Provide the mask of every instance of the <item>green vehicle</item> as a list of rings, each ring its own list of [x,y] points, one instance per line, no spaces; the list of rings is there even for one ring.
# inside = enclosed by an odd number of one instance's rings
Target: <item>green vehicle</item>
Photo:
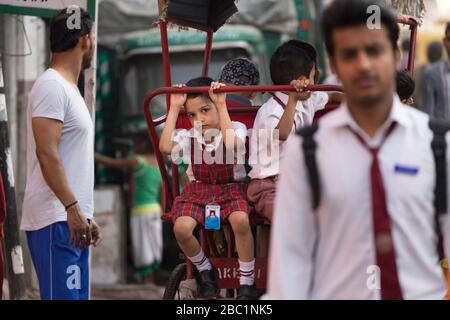
[[[159,29],[153,29],[148,31],[142,31],[129,34],[123,37],[122,43],[120,100],[119,101],[122,119],[126,121],[124,130],[128,132],[145,127],[143,115],[143,100],[146,93],[153,88],[164,86],[163,68],[161,50],[161,43]],[[240,25],[225,25],[214,34],[213,46],[209,71],[209,76],[215,79],[219,77],[222,66],[231,59],[238,57],[246,57],[253,61],[259,68],[261,75],[261,83],[267,83],[271,80],[268,69],[269,61],[266,54],[266,45],[262,34],[256,27]],[[173,84],[186,82],[190,79],[199,76],[201,72],[206,39],[206,34],[193,29],[179,31],[171,28],[168,33],[170,48],[171,80]],[[166,109],[165,96],[158,96],[151,106],[152,114],[156,117],[163,115]]]
[[[133,133],[147,128],[144,116],[143,107],[144,97],[149,90],[164,86],[164,80],[159,27],[149,30],[130,33],[122,36],[119,50],[115,51],[100,45],[98,53],[99,61],[97,82],[98,86],[98,92],[96,151],[116,157],[118,153],[128,153],[132,141],[128,137]],[[268,69],[269,63],[267,56],[265,42],[262,34],[256,27],[240,25],[225,25],[218,31],[214,35],[209,73],[210,77],[217,79],[223,65],[231,59],[238,57],[247,57],[260,67],[261,83],[270,83],[270,77]],[[170,49],[171,79],[173,84],[186,82],[190,79],[201,75],[206,38],[205,33],[194,30],[185,30],[169,29],[168,34]],[[177,246],[174,240],[170,226],[164,224],[164,258],[162,269],[171,270],[177,265]],[[125,200],[128,196],[128,178],[123,173],[99,167],[96,172],[96,181],[100,183],[116,183],[122,185]],[[152,101],[151,111],[155,118],[166,114],[166,100],[164,96],[160,96]]]
[[[137,131],[146,129],[143,108],[143,100],[146,93],[150,90],[164,85],[163,69],[159,28],[154,28],[149,30],[128,33],[121,37],[118,49],[113,50],[110,46],[100,45],[98,50],[97,99],[97,120],[96,151],[114,156],[118,152],[126,152],[127,140],[122,139]],[[261,83],[270,83],[269,62],[263,34],[256,27],[245,25],[226,25],[214,34],[209,76],[217,79],[224,64],[235,57],[246,57],[253,61],[258,66],[261,76]],[[171,79],[173,84],[185,82],[201,74],[203,58],[206,40],[206,34],[193,29],[180,31],[174,28],[168,30],[168,36],[170,47]],[[166,101],[164,96],[159,96],[152,102],[151,109],[153,116],[158,117],[164,115],[166,111]],[[97,173],[97,182],[116,182],[116,174],[111,171],[102,168]],[[263,103],[260,98],[254,103]]]

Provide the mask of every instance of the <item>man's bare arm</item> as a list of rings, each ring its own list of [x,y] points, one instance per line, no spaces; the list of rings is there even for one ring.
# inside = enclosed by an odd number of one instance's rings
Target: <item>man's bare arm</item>
[[[60,141],[63,124],[57,120],[42,117],[32,118],[32,124],[33,132],[36,144],[36,155],[40,164],[43,176],[47,184],[64,206],[68,206],[77,200],[68,182],[60,156],[58,149]],[[89,226],[84,215],[81,210],[78,204],[67,210],[67,219],[71,233],[70,242],[77,247],[83,248],[86,244],[90,244],[91,238]]]

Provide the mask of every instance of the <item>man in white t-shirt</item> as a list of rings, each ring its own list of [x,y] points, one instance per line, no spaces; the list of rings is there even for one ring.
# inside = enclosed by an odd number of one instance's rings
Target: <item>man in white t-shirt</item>
[[[26,231],[30,251],[39,282],[41,299],[49,300],[76,300],[89,298],[89,245],[99,245],[101,238],[100,230],[93,218],[94,160],[94,131],[92,119],[82,96],[77,87],[78,79],[82,70],[89,68],[93,57],[95,40],[92,31],[92,20],[86,12],[78,7],[70,7],[63,10],[52,19],[50,26],[50,42],[53,55],[50,68],[39,77],[31,90],[27,115],[27,181],[23,206],[21,229]]]

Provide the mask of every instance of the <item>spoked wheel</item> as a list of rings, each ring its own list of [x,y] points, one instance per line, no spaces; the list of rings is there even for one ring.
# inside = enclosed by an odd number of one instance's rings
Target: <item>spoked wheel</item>
[[[181,263],[173,270],[168,280],[165,291],[163,296],[163,300],[189,300],[197,298],[197,282],[195,278],[191,279],[186,279],[187,271],[187,267],[186,263]]]

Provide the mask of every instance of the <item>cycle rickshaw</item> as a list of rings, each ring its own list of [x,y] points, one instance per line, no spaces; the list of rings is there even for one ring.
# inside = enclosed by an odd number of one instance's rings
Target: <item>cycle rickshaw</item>
[[[162,50],[165,87],[157,88],[148,92],[144,99],[144,111],[149,135],[155,151],[163,182],[163,219],[171,221],[170,212],[174,198],[179,194],[178,166],[172,162],[172,179],[170,179],[163,157],[158,148],[159,142],[156,127],[165,122],[167,114],[154,120],[149,108],[151,100],[159,95],[166,94],[166,112],[170,107],[170,93],[208,92],[209,87],[174,88],[171,81],[169,51],[167,28],[168,22],[206,32],[206,40],[202,72],[202,76],[208,76],[208,68],[211,57],[212,42],[214,34],[237,9],[234,4],[234,0],[218,0],[200,1],[210,4],[206,19],[202,20],[189,19],[189,15],[171,7],[172,1],[160,0],[160,8],[161,16],[159,22]],[[211,262],[219,270],[219,288],[226,291],[226,298],[233,298],[239,285],[238,270],[238,260],[235,254],[234,238],[231,229],[224,225],[223,230],[226,240],[226,251],[219,250],[214,241],[213,233],[209,230],[199,229],[198,234],[201,246]],[[195,283],[198,275],[190,262],[186,258],[186,262],[179,264],[173,271],[167,283],[163,299],[188,299],[197,298],[194,286],[186,285],[187,282]],[[274,86],[263,85],[259,86],[229,86],[216,90],[216,92],[257,92],[296,91],[292,86]],[[229,108],[229,113],[232,120],[242,122],[251,130],[259,105],[250,107],[237,107]],[[399,15],[399,23],[409,25],[411,29],[411,44],[408,68],[412,74],[414,66],[415,50],[418,22],[413,18]],[[255,272],[255,284],[258,289],[264,290],[266,286],[267,266],[267,259],[256,257]],[[177,129],[191,129],[190,123],[186,113],[182,110],[177,121]],[[307,88],[312,91],[342,91],[341,86],[327,85],[314,85]],[[264,219],[255,215],[250,217],[251,226],[265,225]],[[335,109],[338,105],[329,105],[318,117],[325,113]],[[192,0],[192,10],[198,9],[197,0]],[[183,1],[184,9],[189,7],[189,1]],[[258,243],[258,237],[255,238]]]

